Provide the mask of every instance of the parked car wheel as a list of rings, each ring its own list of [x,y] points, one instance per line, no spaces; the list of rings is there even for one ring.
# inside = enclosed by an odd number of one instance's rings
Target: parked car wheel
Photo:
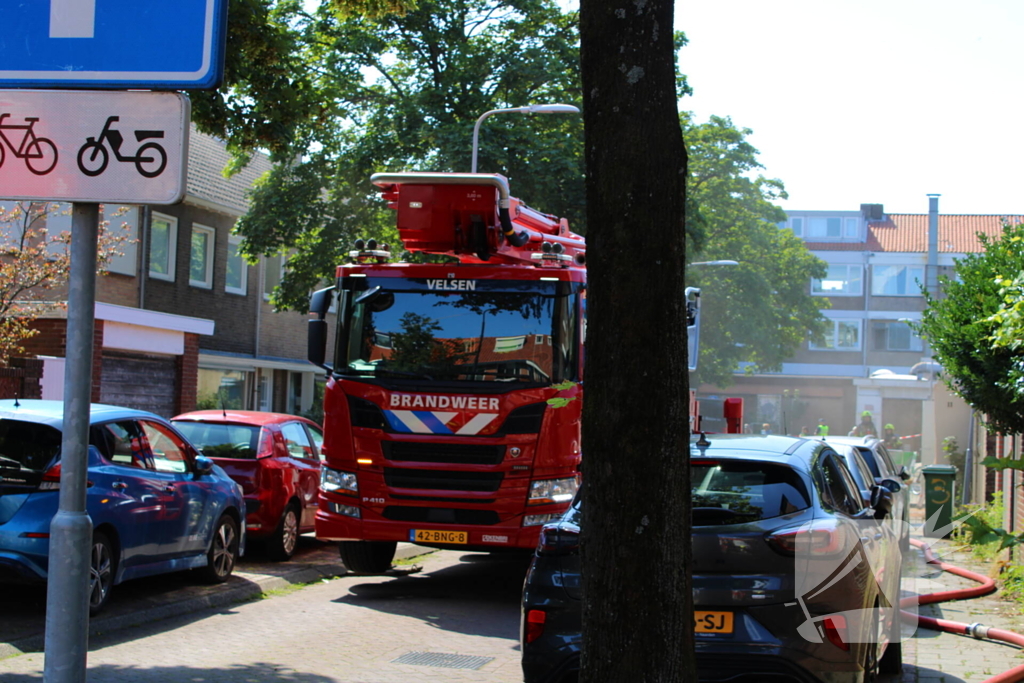
[[[112,543],[102,532],[97,532],[93,535],[90,558],[89,610],[91,616],[99,613],[107,603],[113,583],[116,564],[116,559]]]
[[[356,574],[379,574],[387,571],[390,567],[396,551],[397,542],[349,541],[344,541],[339,543],[339,551],[341,559],[347,569]]]
[[[272,560],[283,561],[290,559],[294,553],[297,545],[299,534],[299,513],[294,503],[287,506],[274,533],[267,541],[267,551]]]
[[[238,558],[240,540],[237,522],[230,516],[225,514],[218,520],[207,554],[208,565],[198,570],[203,579],[211,583],[223,583],[230,577]]]

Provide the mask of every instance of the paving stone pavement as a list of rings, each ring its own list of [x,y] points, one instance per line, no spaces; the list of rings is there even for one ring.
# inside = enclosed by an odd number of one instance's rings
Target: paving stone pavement
[[[169,683],[217,681],[223,683],[381,683],[416,682],[520,683],[518,638],[518,598],[524,566],[516,560],[440,552],[421,558],[422,572],[397,571],[391,576],[326,578],[299,590],[282,590],[268,598],[140,624],[91,637],[88,679],[91,683]],[[905,631],[903,675],[882,677],[882,683],[978,683],[1024,662],[1024,653],[1016,647],[909,627]],[[971,600],[921,607],[921,614],[969,623],[975,622],[1024,633],[1024,621],[1019,608],[991,595]],[[919,594],[973,585],[970,581],[936,570],[915,553],[904,588]],[[40,652],[0,659],[1,683],[39,683],[44,659]],[[925,539],[944,560],[987,575],[989,569],[946,541]],[[418,652],[431,661],[414,662]],[[460,664],[479,668],[449,668]]]
[[[1024,651],[1011,645],[904,625],[904,671],[902,676],[882,677],[884,683],[980,683],[999,673],[1024,664]],[[925,605],[919,608],[920,615],[965,623],[981,623],[988,626],[1024,633],[1024,617],[1020,606],[1003,600],[996,594],[974,599]],[[976,582],[941,571],[933,565],[926,564],[921,553],[915,553],[912,562],[905,570],[904,591],[920,594],[977,586]],[[943,561],[988,576],[993,566],[974,559],[972,555],[949,540],[922,538]]]
[[[470,556],[464,561],[457,552],[437,552],[422,558],[422,572],[380,577],[342,577],[224,609],[207,611],[120,630],[91,639],[87,670],[90,683],[176,683],[202,681],[225,683],[386,683],[431,681],[517,683],[522,680],[518,653],[518,597],[526,567],[523,559]],[[42,679],[43,654],[33,653],[0,660],[0,680],[4,683],[36,683]],[[413,653],[432,653],[438,661],[458,655],[477,659],[478,669],[438,667],[394,662]]]

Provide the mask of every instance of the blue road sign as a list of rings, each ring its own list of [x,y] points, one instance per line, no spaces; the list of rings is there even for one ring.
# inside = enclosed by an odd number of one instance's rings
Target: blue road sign
[[[0,36],[0,88],[121,89],[212,89],[219,86],[223,73],[228,0],[15,0],[0,0],[0,16],[4,25]]]

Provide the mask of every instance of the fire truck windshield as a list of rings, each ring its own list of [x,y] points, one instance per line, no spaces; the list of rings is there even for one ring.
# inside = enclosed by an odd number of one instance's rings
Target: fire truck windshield
[[[576,332],[576,298],[557,282],[373,278],[359,282],[360,290],[342,288],[340,362],[334,367],[342,374],[381,378],[406,378],[451,381],[519,382],[545,384],[574,378],[578,344]]]

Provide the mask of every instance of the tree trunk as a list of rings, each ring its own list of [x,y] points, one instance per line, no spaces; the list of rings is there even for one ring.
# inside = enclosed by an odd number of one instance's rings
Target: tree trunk
[[[581,5],[581,37],[587,179],[588,307],[587,371],[583,445],[583,682],[669,683],[696,680],[692,615],[687,347],[684,291],[686,154],[679,121],[675,83],[672,0],[636,0],[625,3],[584,0]]]

